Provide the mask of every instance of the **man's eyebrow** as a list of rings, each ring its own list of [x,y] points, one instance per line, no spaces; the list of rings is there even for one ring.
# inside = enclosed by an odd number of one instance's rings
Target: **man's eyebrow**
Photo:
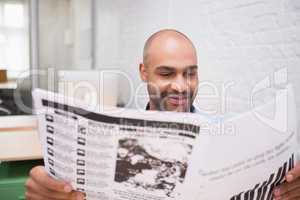
[[[159,66],[155,68],[158,70],[174,70],[175,67],[167,66]],[[197,69],[198,69],[198,66],[196,65],[192,65],[190,66],[186,66],[185,68],[190,70]]]
[[[185,67],[189,70],[198,69],[198,66],[196,65],[193,65]]]
[[[156,70],[174,70],[174,67],[168,66],[160,66],[156,67]]]

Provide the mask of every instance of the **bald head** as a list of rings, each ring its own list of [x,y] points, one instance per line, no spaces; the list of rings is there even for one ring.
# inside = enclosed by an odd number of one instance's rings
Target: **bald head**
[[[147,40],[144,48],[143,63],[140,63],[140,75],[142,80],[147,83],[147,87],[150,99],[149,104],[151,110],[161,110],[186,112],[191,110],[193,101],[197,92],[198,78],[197,54],[194,46],[190,39],[184,34],[172,29],[165,29],[155,33]]]
[[[166,49],[174,49],[177,47],[184,46],[191,49],[190,50],[196,55],[196,49],[193,44],[191,40],[184,34],[176,30],[172,29],[163,29],[151,35],[146,42],[144,46],[143,55],[143,63],[147,65],[148,61],[151,60],[151,55],[156,52],[160,50],[164,51]]]

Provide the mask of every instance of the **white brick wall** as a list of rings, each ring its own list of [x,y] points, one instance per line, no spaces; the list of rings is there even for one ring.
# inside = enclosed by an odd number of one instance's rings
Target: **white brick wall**
[[[198,50],[200,73],[201,81],[209,80],[219,85],[229,81],[234,81],[235,85],[230,89],[230,95],[249,101],[250,90],[257,82],[280,68],[287,67],[289,74],[288,78],[295,86],[297,101],[297,110],[300,115],[300,0],[195,0],[183,1],[175,0],[163,1],[159,0],[153,1],[145,0],[139,1],[119,0],[100,0],[99,7],[99,33],[112,33],[108,38],[104,37],[100,38],[97,43],[103,50],[98,54],[100,59],[96,63],[99,68],[110,66],[119,67],[131,76],[135,85],[141,83],[138,74],[138,64],[141,58],[143,44],[146,38],[153,32],[162,28],[175,28],[187,34],[194,42]],[[126,84],[121,83],[122,98],[126,100],[130,96]],[[105,13],[105,17],[100,18]]]
[[[234,88],[237,94],[241,94],[245,97],[249,96],[250,88],[259,80],[271,73],[275,70],[284,67],[288,67],[289,72],[293,73],[297,72],[297,64],[299,64],[300,34],[299,15],[299,11],[297,0],[250,0],[244,1],[224,0],[215,0],[211,1],[192,1],[190,5],[185,2],[173,1],[173,13],[181,13],[173,16],[172,27],[177,28],[185,32],[189,33],[198,48],[202,75],[202,78],[210,80],[223,81],[234,80],[237,84]],[[296,86],[297,80],[290,76]],[[181,12],[185,6],[185,12]]]

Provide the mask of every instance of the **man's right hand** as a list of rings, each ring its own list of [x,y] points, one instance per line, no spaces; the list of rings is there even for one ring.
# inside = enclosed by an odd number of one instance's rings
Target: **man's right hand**
[[[84,195],[83,194],[79,192],[73,191],[71,185],[62,181],[59,181],[54,179],[48,175],[44,167],[42,166],[39,166],[32,168],[30,172],[30,175],[25,184],[26,189],[25,196],[27,200],[42,200],[40,199],[46,200],[50,199],[53,200],[79,200],[84,199]]]

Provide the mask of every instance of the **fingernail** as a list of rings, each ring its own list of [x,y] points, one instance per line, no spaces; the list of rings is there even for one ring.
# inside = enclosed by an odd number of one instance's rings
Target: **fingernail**
[[[292,181],[294,177],[293,176],[292,174],[288,174],[286,177],[286,181],[288,182]]]
[[[274,190],[274,194],[275,196],[279,196],[280,194],[280,188],[279,190],[278,188]]]
[[[83,195],[79,193],[79,195],[78,193],[76,199],[79,200],[83,200],[84,198],[84,196]]]
[[[66,185],[65,187],[64,185],[64,191],[68,193],[72,191],[72,187],[70,185]]]

